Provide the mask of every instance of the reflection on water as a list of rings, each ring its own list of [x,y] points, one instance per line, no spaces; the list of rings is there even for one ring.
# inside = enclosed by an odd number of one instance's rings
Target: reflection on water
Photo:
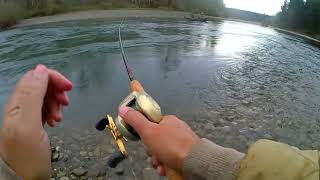
[[[274,30],[254,25],[232,22],[187,23],[183,21],[169,22],[128,21],[122,32],[127,55],[136,77],[143,83],[146,89],[159,103],[166,114],[176,114],[190,124],[198,134],[224,145],[244,150],[250,142],[263,137],[279,140],[303,147],[320,147],[319,128],[320,77],[318,73],[320,69],[320,50],[299,38],[279,33]],[[23,28],[0,33],[0,101],[2,107],[20,76],[38,63],[43,63],[62,72],[74,82],[74,89],[70,94],[71,105],[64,110],[64,123],[56,130],[49,130],[52,134],[69,131],[73,128],[91,131],[96,121],[107,113],[116,114],[118,104],[128,93],[128,81],[118,47],[117,34],[118,21],[110,22],[99,20],[91,21],[68,22]]]

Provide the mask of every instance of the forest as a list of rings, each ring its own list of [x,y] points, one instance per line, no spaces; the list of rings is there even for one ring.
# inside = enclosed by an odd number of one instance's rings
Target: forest
[[[292,0],[288,1],[286,0],[283,5],[280,12],[274,17],[273,22],[272,20],[273,25],[286,29],[292,30],[311,35],[313,35],[317,38],[320,39],[320,0]]]
[[[7,27],[14,24],[21,19],[31,18],[31,17],[52,15],[65,12],[96,9],[99,10],[115,9],[120,8],[156,8],[172,10],[180,10],[194,12],[203,12],[206,14],[214,16],[223,16],[224,10],[224,5],[223,0],[203,0],[199,1],[189,0],[0,0],[0,28]]]

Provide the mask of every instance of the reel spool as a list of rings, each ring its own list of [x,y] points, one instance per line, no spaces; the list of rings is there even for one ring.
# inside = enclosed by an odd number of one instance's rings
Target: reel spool
[[[160,122],[162,118],[161,109],[157,102],[150,96],[147,93],[143,92],[133,92],[127,96],[120,104],[119,107],[121,107],[125,106],[130,107],[142,113],[146,118],[152,122],[156,123],[160,123]],[[124,137],[133,141],[137,141],[140,140],[140,137],[136,131],[130,126],[125,123],[123,119],[119,116],[115,119],[115,123],[119,131]]]

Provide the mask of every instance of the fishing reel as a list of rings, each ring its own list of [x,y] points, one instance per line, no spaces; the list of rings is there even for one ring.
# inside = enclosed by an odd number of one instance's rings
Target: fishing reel
[[[140,140],[140,137],[136,131],[132,127],[125,123],[123,119],[119,115],[113,120],[112,116],[107,115],[107,117],[99,121],[96,126],[96,129],[100,131],[104,131],[105,129],[109,129],[120,150],[121,154],[116,155],[108,163],[109,167],[114,167],[120,162],[128,156],[126,149],[124,144],[129,140],[136,141]],[[126,97],[120,104],[119,107],[123,107],[125,106],[130,107],[142,113],[146,118],[152,122],[156,123],[160,123],[162,118],[161,109],[157,102],[153,98],[143,91],[143,92],[134,91]]]

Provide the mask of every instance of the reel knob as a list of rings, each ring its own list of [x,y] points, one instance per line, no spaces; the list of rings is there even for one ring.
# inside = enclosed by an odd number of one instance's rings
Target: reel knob
[[[103,118],[103,119],[99,121],[96,125],[96,129],[99,131],[102,131],[106,129],[106,128],[109,124],[109,120],[107,118]]]

